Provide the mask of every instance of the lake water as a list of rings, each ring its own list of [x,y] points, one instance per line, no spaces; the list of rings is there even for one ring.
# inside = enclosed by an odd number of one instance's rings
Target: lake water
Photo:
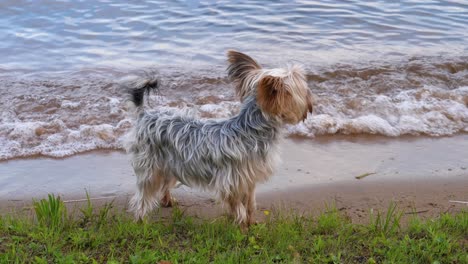
[[[303,123],[288,128],[286,133],[310,138],[333,134],[379,135],[398,137],[403,135],[444,136],[468,133],[468,1],[214,1],[133,1],[129,3],[118,1],[22,1],[4,0],[0,4],[0,160],[38,155],[61,157],[99,148],[121,148],[121,139],[130,125],[125,108],[125,97],[116,84],[117,80],[131,72],[150,69],[159,70],[163,83],[162,96],[151,98],[151,105],[168,108],[187,108],[204,118],[226,118],[238,112],[239,103],[225,74],[225,54],[227,49],[236,49],[251,55],[263,65],[275,67],[291,62],[301,63],[305,66],[315,101],[314,114]]]

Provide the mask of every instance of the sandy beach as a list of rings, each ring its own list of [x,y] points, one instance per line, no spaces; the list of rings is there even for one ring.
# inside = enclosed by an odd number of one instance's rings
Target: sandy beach
[[[385,211],[391,202],[395,202],[406,217],[416,214],[423,217],[435,216],[444,212],[456,212],[468,207],[463,201],[468,201],[468,135],[441,138],[415,137],[392,139],[381,137],[357,137],[347,136],[325,137],[313,139],[286,139],[282,145],[282,163],[270,181],[259,186],[257,190],[257,218],[262,218],[264,210],[274,210],[279,207],[306,213],[322,212],[333,205],[357,222],[366,221],[371,209]],[[0,174],[9,176],[0,181],[0,209],[3,214],[29,206],[32,198],[41,198],[50,193],[60,194],[71,205],[81,206],[80,200],[85,197],[85,189],[89,191],[96,204],[102,204],[113,200],[117,207],[125,208],[128,198],[133,193],[134,179],[131,167],[125,153],[117,151],[95,151],[62,159],[55,159],[40,157],[32,159],[18,159],[0,163]],[[215,217],[223,214],[223,210],[210,193],[204,193],[182,186],[174,190],[174,195],[177,199],[181,208],[189,214],[204,217]],[[170,209],[162,209],[162,216],[170,214]]]

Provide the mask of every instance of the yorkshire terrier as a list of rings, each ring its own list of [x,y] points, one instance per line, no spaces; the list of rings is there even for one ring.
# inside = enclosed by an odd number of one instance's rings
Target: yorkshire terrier
[[[227,70],[230,80],[234,82],[236,91],[242,103],[241,109],[238,115],[222,121],[216,120],[203,121],[187,115],[165,111],[148,111],[143,108],[144,96],[152,90],[158,90],[160,83],[156,76],[151,75],[126,83],[135,115],[134,125],[126,143],[127,152],[131,155],[132,165],[137,178],[137,190],[130,202],[130,210],[134,212],[135,218],[140,220],[157,205],[171,206],[172,201],[170,190],[178,181],[186,186],[215,191],[221,201],[228,205],[231,213],[237,223],[243,226],[248,226],[254,222],[256,184],[268,180],[271,176],[279,160],[279,145],[284,124],[295,124],[303,121],[312,110],[312,97],[306,81],[304,70],[299,65],[289,65],[284,68],[264,69],[253,59],[247,55],[230,49],[227,54],[229,65]]]

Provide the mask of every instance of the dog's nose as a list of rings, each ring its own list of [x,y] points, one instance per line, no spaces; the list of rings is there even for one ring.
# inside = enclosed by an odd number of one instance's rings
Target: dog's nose
[[[312,94],[310,90],[308,90],[307,93],[307,102],[308,112],[311,113],[313,112],[313,99]]]

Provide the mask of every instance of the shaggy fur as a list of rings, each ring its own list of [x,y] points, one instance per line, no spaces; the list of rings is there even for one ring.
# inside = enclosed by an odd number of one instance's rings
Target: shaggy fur
[[[151,75],[127,84],[127,88],[131,96],[131,101],[135,109],[135,122],[127,143],[126,148],[131,157],[134,170],[137,177],[137,190],[130,203],[130,208],[134,213],[136,219],[141,219],[161,201],[166,207],[171,204],[170,189],[179,181],[186,186],[215,191],[228,206],[236,221],[245,226],[253,222],[253,214],[255,210],[255,187],[257,183],[265,181],[272,175],[279,158],[278,144],[281,137],[281,129],[284,123],[295,124],[306,118],[308,112],[312,112],[312,98],[306,83],[303,71],[299,66],[289,66],[283,69],[264,70],[255,60],[244,54],[234,51],[228,51],[229,66],[228,73],[231,80],[235,82],[237,94],[241,97],[242,107],[239,114],[229,119],[221,121],[201,121],[188,116],[158,111],[148,112],[143,107],[143,96],[153,89],[159,89],[157,78]]]

